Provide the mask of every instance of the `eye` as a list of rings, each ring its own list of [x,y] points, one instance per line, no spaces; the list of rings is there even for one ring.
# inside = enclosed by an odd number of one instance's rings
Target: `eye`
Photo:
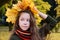
[[[22,21],[24,21],[24,19],[19,19]]]
[[[31,22],[29,21],[31,20],[27,19],[28,22]]]

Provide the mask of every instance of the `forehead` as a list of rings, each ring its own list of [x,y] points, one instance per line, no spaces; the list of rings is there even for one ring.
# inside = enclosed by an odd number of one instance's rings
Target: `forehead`
[[[20,18],[30,18],[30,14],[25,12],[23,12],[22,14],[21,12]]]

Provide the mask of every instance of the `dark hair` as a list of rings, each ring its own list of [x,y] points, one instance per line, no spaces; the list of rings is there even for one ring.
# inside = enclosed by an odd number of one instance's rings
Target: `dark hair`
[[[30,30],[32,34],[31,39],[32,40],[41,40],[41,38],[39,34],[39,30],[37,26],[36,25],[36,21],[33,13],[29,10],[23,10],[18,13],[16,21],[14,25],[14,31],[13,32],[17,29],[19,25],[18,26],[19,22],[19,18],[21,14],[25,12],[30,14]]]

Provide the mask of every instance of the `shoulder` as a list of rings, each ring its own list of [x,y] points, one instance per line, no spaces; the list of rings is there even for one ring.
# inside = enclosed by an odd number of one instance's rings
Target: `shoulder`
[[[22,40],[15,34],[13,34],[10,38],[10,40]]]

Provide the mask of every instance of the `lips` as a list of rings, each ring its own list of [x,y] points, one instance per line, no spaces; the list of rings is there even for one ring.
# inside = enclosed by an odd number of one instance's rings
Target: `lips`
[[[29,27],[27,26],[22,26],[25,27]]]

